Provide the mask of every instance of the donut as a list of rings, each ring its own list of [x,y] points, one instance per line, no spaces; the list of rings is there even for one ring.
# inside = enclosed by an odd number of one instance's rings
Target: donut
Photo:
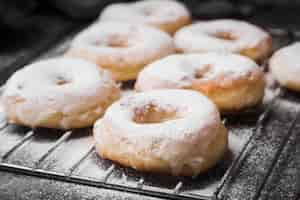
[[[236,53],[246,56],[258,62],[262,62],[270,53],[272,49],[272,40],[269,34],[257,27],[253,25],[243,21],[224,19],[219,20],[213,20],[204,22],[199,22],[185,27],[181,29],[177,32],[174,37],[174,41],[176,48],[178,52],[191,53],[197,53],[222,51]]]
[[[227,149],[228,138],[227,131],[220,119],[219,113],[215,105],[206,97],[195,91],[171,89],[160,90],[137,93],[124,97],[110,106],[104,116],[95,123],[93,131],[95,140],[97,153],[103,158],[109,159],[125,166],[131,167],[137,170],[149,172],[154,172],[182,176],[194,176],[211,168],[222,158]]]
[[[104,9],[100,16],[100,21],[122,21],[150,25],[160,29],[161,30],[171,34],[175,33],[178,29],[190,23],[191,21],[191,17],[188,10],[182,3],[172,0],[145,0],[132,3],[119,3],[113,4],[109,6]]]
[[[271,74],[279,83],[280,85],[289,89],[292,90],[300,92],[300,80],[299,76],[300,72],[300,66],[298,62],[298,61],[300,57],[300,42],[296,42],[280,49],[274,53],[269,62],[269,66]]]
[[[155,62],[149,65],[139,73],[135,86],[136,91],[145,91],[157,89],[163,89],[167,88],[172,89],[189,89],[198,91],[206,95],[215,103],[222,113],[233,113],[257,104],[261,101],[264,95],[265,82],[263,73],[254,61],[246,57],[236,54],[220,52],[209,52],[211,53],[195,54],[184,54],[172,55]]]
[[[53,58],[37,62],[28,65],[13,74],[6,83],[1,99],[8,121],[12,123],[33,127],[41,127],[63,129],[80,128],[90,126],[100,117],[102,116],[105,110],[113,101],[119,99],[120,91],[108,72],[104,70],[99,70],[96,65],[81,59],[61,58]]]
[[[145,65],[170,54],[175,51],[172,38],[167,34],[157,29],[144,25],[137,25],[121,22],[101,22],[90,27],[79,34],[73,41],[70,48],[66,53],[66,57],[79,57],[94,62],[100,67],[109,70],[116,81],[123,81],[135,79],[138,73]]]

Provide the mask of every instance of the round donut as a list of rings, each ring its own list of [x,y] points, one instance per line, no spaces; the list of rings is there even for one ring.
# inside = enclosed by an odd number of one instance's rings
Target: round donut
[[[5,112],[9,122],[32,127],[40,127],[64,129],[79,128],[90,126],[100,117],[102,116],[105,110],[113,101],[118,99],[120,95],[120,91],[118,87],[112,79],[108,71],[101,70],[94,64],[81,59],[59,58],[54,58],[33,63],[14,73],[7,82],[1,99],[4,107]]]
[[[300,92],[300,80],[299,76],[300,72],[300,66],[298,62],[298,61],[300,57],[300,42],[297,42],[283,48],[274,53],[269,62],[269,66],[271,73],[280,84],[281,85],[289,89]]]
[[[79,57],[94,62],[100,67],[109,70],[115,80],[122,81],[135,79],[138,73],[145,65],[172,53],[175,51],[172,39],[169,35],[157,29],[143,25],[136,25],[120,22],[102,22],[92,26],[81,33],[74,39],[69,50],[65,55],[69,57]]]
[[[191,23],[191,18],[189,12],[186,7],[182,4],[176,1],[172,0],[145,0],[132,3],[121,3],[113,4],[107,7],[103,11],[100,16],[100,20],[111,21],[123,21],[142,24],[145,24],[153,26],[171,34],[175,33],[178,29],[186,25]]]
[[[188,26],[181,29],[176,33],[174,38],[175,44],[177,51],[187,53],[197,53],[222,51],[236,53],[246,56],[258,62],[262,62],[270,53],[272,49],[272,40],[269,34],[257,27],[253,25],[246,22],[235,20],[224,19],[222,20],[214,20],[203,22],[199,22]]]
[[[222,113],[234,112],[258,104],[263,99],[265,83],[263,73],[254,61],[246,57],[237,54],[209,52],[211,53],[195,54],[186,54],[172,55],[151,64],[141,71],[136,82],[135,87],[137,91],[146,91],[156,89],[170,88],[177,89],[189,89],[198,91],[206,95],[215,103]]]
[[[96,150],[101,157],[106,158],[141,171],[156,172],[175,175],[194,176],[205,171],[215,165],[222,157],[227,149],[227,131],[220,119],[219,112],[213,103],[206,97],[197,92],[185,90],[158,90],[141,93],[138,93],[124,97],[110,106],[102,119],[99,119],[94,126],[94,136],[96,143]]]

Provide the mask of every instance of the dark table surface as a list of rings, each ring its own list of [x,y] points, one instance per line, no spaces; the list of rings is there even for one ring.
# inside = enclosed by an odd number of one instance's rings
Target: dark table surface
[[[4,172],[0,172],[1,181],[0,186],[0,199],[3,200],[63,200],[94,200],[98,199],[115,200],[159,200],[158,198],[150,197],[146,197],[141,195],[109,190],[105,189],[84,186],[76,184],[68,183],[45,179]]]

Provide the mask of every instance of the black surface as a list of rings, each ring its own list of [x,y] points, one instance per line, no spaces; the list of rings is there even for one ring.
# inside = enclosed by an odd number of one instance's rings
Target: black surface
[[[17,29],[22,29],[29,25],[30,24],[30,20],[29,19],[32,13],[38,7],[37,2],[36,0],[25,0],[21,1],[15,0],[6,1],[8,0],[4,0],[0,1],[0,27],[3,26],[9,27]]]
[[[2,27],[1,33],[0,48],[0,62],[1,60],[0,69],[1,70],[0,77],[0,84],[2,85],[7,78],[17,69],[28,63],[29,61],[38,56],[43,52],[48,49],[56,43],[64,39],[64,37],[70,33],[70,32],[78,30],[78,28],[89,22],[77,22],[65,17],[54,11],[44,11],[40,13],[37,13],[33,16],[31,16],[31,21],[29,27],[23,30],[17,30],[5,27]]]
[[[270,199],[300,199],[300,133],[300,124],[299,119],[296,125],[287,141],[287,142],[283,149],[281,154],[278,159],[278,162],[274,166],[273,170],[271,172],[264,188],[262,188],[261,193],[259,199],[263,200]],[[291,96],[295,97],[293,99],[299,108],[300,99],[297,94],[289,94],[291,98]]]
[[[300,7],[289,5],[284,5],[286,6],[274,7],[270,7],[258,9],[257,10],[254,15],[246,19],[249,20],[249,21],[264,27],[280,28],[292,31],[299,31],[300,29],[299,15],[300,11]]]
[[[218,197],[221,199],[264,199],[269,195],[274,199],[291,199],[290,196],[295,196],[299,191],[298,187],[300,183],[299,175],[300,171],[299,164],[297,167],[298,159],[288,164],[280,164],[279,159],[288,159],[282,153],[285,148],[289,149],[292,143],[297,143],[296,138],[294,134],[299,133],[299,126],[300,122],[299,113],[300,109],[299,98],[294,102],[287,100],[286,93],[284,95],[276,100],[273,107],[270,111],[269,116],[258,130],[254,137],[249,144],[244,156],[237,168],[236,168],[234,177],[228,177],[226,183]],[[297,151],[300,151],[299,145],[289,152],[291,157],[298,158]],[[288,170],[289,174],[280,172],[282,171],[286,172]],[[288,181],[293,177],[293,182]],[[273,170],[275,165],[277,170]],[[273,191],[276,187],[277,191]]]
[[[45,179],[9,173],[0,171],[0,196],[1,200],[55,200],[94,200],[98,199],[113,200],[159,200],[158,198],[150,197],[146,197],[141,195],[109,190],[105,189],[101,189],[93,187],[84,186],[76,184],[68,183]]]

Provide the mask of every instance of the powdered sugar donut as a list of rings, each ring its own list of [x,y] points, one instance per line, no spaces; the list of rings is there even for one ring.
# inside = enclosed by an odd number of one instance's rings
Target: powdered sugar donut
[[[274,53],[270,60],[269,65],[271,73],[279,83],[283,86],[296,91],[300,91],[300,78],[299,80],[300,68],[299,61],[298,61],[300,57],[300,42],[297,42],[293,44],[283,48]]]
[[[222,112],[230,112],[237,111],[242,109],[259,103],[262,99],[264,95],[264,87],[265,85],[263,72],[259,68],[255,62],[246,57],[235,54],[227,53],[212,53],[196,54],[190,54],[172,55],[148,65],[145,69],[140,72],[135,87],[139,91],[146,91],[155,89],[172,88],[190,89],[199,91],[206,95],[212,100],[213,100]]]
[[[13,123],[20,124],[32,127],[43,127],[64,129],[85,127],[93,124],[95,120],[99,118],[110,104],[119,97],[120,93],[119,89],[114,82],[108,72],[103,70],[99,70],[97,66],[81,59],[57,58],[41,61],[31,64],[16,72],[12,76],[7,82],[2,98],[2,101],[6,115],[9,121]]]
[[[270,54],[272,47],[272,41],[270,35],[261,29],[253,25],[243,21],[223,19],[224,20],[215,20],[203,22],[199,22],[183,28],[175,34],[175,44],[178,51],[188,53],[196,53],[214,51],[222,51],[238,53],[249,57],[257,61],[262,61]]]
[[[216,164],[223,155],[227,148],[227,131],[221,121],[220,116],[216,107],[209,99],[197,92],[185,90],[156,90],[127,96],[116,102],[109,107],[103,118],[96,122],[94,128],[94,136],[96,143],[96,149],[100,156],[117,162],[123,165],[132,167],[138,170],[164,173],[176,175],[194,176],[210,168]]]
[[[172,39],[169,35],[157,29],[143,25],[136,25],[120,22],[101,22],[85,30],[76,37],[72,43],[70,49],[66,54],[67,56],[84,58],[95,63],[100,67],[109,70],[115,80],[128,80],[135,79],[138,73],[145,65],[174,52],[174,47]]]
[[[146,24],[151,25],[171,34],[183,26],[188,24],[192,21],[189,13],[187,9],[184,5],[176,1],[170,0],[145,0],[132,3],[121,3],[113,4],[105,8],[103,12],[101,13],[100,20],[121,21],[125,21],[135,23]]]

